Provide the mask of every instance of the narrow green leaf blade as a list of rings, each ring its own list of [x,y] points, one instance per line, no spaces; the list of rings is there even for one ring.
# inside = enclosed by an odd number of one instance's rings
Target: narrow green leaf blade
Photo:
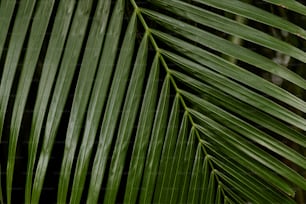
[[[285,90],[266,80],[244,69],[221,58],[195,46],[185,42],[184,41],[166,34],[153,30],[152,32],[167,43],[172,47],[183,54],[188,56],[192,59],[199,63],[204,65],[217,72],[223,75],[232,79],[240,82],[247,86],[260,91],[294,107],[306,113],[306,102]],[[300,80],[298,76],[294,81],[299,82],[303,82],[299,84],[305,88],[306,82],[304,79]],[[218,44],[216,39],[208,44]],[[220,43],[217,47],[227,46],[224,43]],[[284,72],[284,76],[288,76],[292,75],[289,70],[289,74]],[[168,55],[167,51],[162,50],[162,53]],[[203,42],[202,45],[207,45],[209,42]],[[243,53],[246,51],[241,50],[236,53],[242,52]],[[228,49],[231,50],[234,52],[234,49]],[[276,68],[279,69],[284,69],[282,68]]]
[[[221,197],[222,185],[220,184],[218,184],[217,191],[215,199],[215,203],[220,204],[222,204],[221,200],[222,198]]]
[[[190,180],[190,185],[188,194],[188,198],[187,203],[199,203],[201,190],[202,178],[202,171],[201,173],[203,163],[204,161],[204,157],[202,147],[200,143],[199,143],[197,148],[195,158],[194,160],[192,172]]]
[[[66,203],[66,200],[71,171],[72,166],[74,159],[76,148],[87,106],[89,99],[90,91],[93,85],[95,73],[98,65],[99,55],[101,51],[105,32],[100,32],[105,30],[106,25],[102,23],[102,18],[104,17],[100,10],[104,9],[104,6],[107,6],[106,1],[100,1],[97,6],[97,10],[95,15],[96,21],[94,21],[91,27],[88,40],[85,49],[78,80],[71,110],[70,117],[68,125],[68,130],[66,136],[65,149],[64,153],[59,181],[57,198],[57,202],[62,203]]]
[[[7,174],[8,178],[7,181],[7,185],[12,185],[14,168],[15,164],[16,151],[20,129],[26,103],[30,89],[31,84],[32,80],[35,70],[42,45],[47,28],[48,22],[50,18],[54,3],[54,0],[47,0],[49,1],[40,2],[37,9],[31,28],[29,39],[27,52],[26,52],[23,66],[19,80],[17,91],[14,103],[13,112],[11,120],[9,147],[9,151],[7,165]]]
[[[1,115],[0,120],[0,140],[1,140],[3,125],[4,120],[7,108],[7,106],[14,78],[17,68],[19,59],[21,54],[22,48],[30,22],[31,17],[36,3],[37,2],[28,0],[26,1],[22,1],[19,6],[20,9],[17,10],[16,19],[13,27],[11,39],[9,44],[8,51],[6,58],[1,79],[0,92],[1,97],[0,100],[0,111]],[[10,186],[7,187],[11,188]]]
[[[210,171],[209,163],[210,161],[209,162],[210,157],[209,155],[205,155],[205,156],[202,167],[201,168],[202,173],[203,175],[201,189],[200,203],[204,203],[206,199],[206,192],[208,191],[208,187],[210,175],[211,172]],[[197,131],[196,129],[195,131]]]
[[[102,111],[107,96],[107,92],[112,73],[115,68],[114,64],[117,52],[122,25],[123,15],[122,2],[118,1],[114,8],[107,31],[99,66],[91,96],[86,118],[82,142],[79,151],[74,177],[72,189],[72,194],[70,200],[71,203],[76,203],[80,202],[84,186],[92,150],[97,132]],[[108,20],[108,16],[110,11],[111,1],[104,1],[103,4],[102,15],[100,26],[101,26],[100,33],[104,36],[105,31]]]
[[[34,166],[36,158],[36,155],[44,118],[47,112],[48,101],[49,101],[52,88],[58,68],[61,56],[61,52],[58,52],[58,48],[60,51],[64,46],[65,41],[70,23],[72,15],[72,10],[74,5],[74,1],[61,1],[58,7],[57,13],[55,19],[54,26],[51,35],[50,40],[44,62],[40,81],[34,109],[28,148],[28,156],[27,175],[26,180],[25,199],[25,203],[31,203],[31,195],[33,175]]]
[[[166,1],[158,0],[153,0],[151,1],[159,7],[167,10],[173,13],[198,23],[218,30],[241,38],[246,40],[286,54],[301,61],[302,62],[306,63],[306,53],[299,49],[287,43],[260,31],[248,26],[239,23],[235,21],[230,19],[201,8],[191,5],[191,4],[176,0],[170,0]]]
[[[202,45],[210,48],[235,58],[281,77],[299,86],[304,89],[306,89],[306,81],[299,75],[263,56],[251,50],[235,44],[229,41],[196,27],[162,14],[149,10],[143,9],[143,13],[145,14],[173,32]],[[249,72],[236,65],[229,62],[220,57],[189,43],[156,30],[152,30],[153,34],[169,43],[169,45],[179,52],[204,65],[210,66],[215,70],[220,72],[225,75],[235,78],[239,77],[242,82],[247,83],[243,75],[247,78],[250,83],[249,85],[263,91],[266,86],[267,82],[259,77],[255,76]],[[255,79],[260,82],[255,84]],[[291,95],[293,98],[297,98],[295,96]],[[226,69],[222,68],[226,65]],[[261,83],[265,83],[262,86]]]
[[[225,197],[225,202],[229,204],[239,203],[240,204],[245,204],[246,201],[241,198],[234,192],[229,188],[226,186],[224,185],[222,186],[224,190],[228,196]]]
[[[265,1],[282,7],[293,11],[303,15],[306,15],[306,6],[301,3],[297,2],[299,1],[293,0],[262,0]]]
[[[179,203],[183,203],[187,202],[189,194],[189,190],[192,185],[190,182],[190,180],[193,174],[192,172],[194,163],[193,162],[196,157],[197,152],[199,147],[196,146],[200,144],[198,139],[197,136],[196,130],[192,127],[190,135],[188,139],[186,150],[184,157],[184,171],[182,175],[183,179],[181,187],[181,193],[179,201]],[[203,172],[202,171],[202,166],[201,164],[201,168],[199,171],[199,176],[200,178],[195,182],[197,186],[194,192],[198,192],[200,195],[201,186],[197,182],[200,181],[202,182],[202,177],[205,177]],[[199,159],[204,160],[204,152],[201,152],[200,157]],[[202,164],[204,161],[199,162]],[[201,198],[196,198],[197,200]],[[204,149],[200,150],[203,151],[203,150]]]
[[[176,64],[181,67],[188,72],[197,77],[201,77],[203,81],[212,85],[226,93],[236,97],[240,100],[250,104],[255,107],[284,121],[303,130],[306,130],[306,120],[300,116],[294,113],[259,94],[243,86],[220,75],[187,59],[171,53],[168,51],[166,57]]]
[[[165,137],[165,134],[168,123],[169,96],[170,95],[169,91],[170,87],[169,88],[169,83],[167,83],[165,99],[162,103],[159,104],[155,118],[152,130],[149,147],[148,148],[148,152],[146,157],[146,161],[143,175],[141,188],[139,200],[140,203],[151,203],[152,201],[158,170],[159,165],[159,161]]]
[[[182,91],[182,95],[183,95],[193,103],[197,104],[201,110],[202,114],[208,115],[215,120],[233,130],[252,141],[253,141],[262,146],[274,152],[300,166],[306,170],[306,158],[302,156],[302,155],[291,148],[282,143],[278,141],[272,137],[240,119],[221,109],[211,103],[204,100],[196,96],[185,91]]]
[[[204,92],[206,99],[217,105],[233,112],[247,119],[284,137],[295,142],[304,147],[306,146],[304,135],[290,127],[286,124],[265,113],[260,111],[256,109],[250,105],[245,103],[214,88],[195,79],[181,73],[172,70],[172,74],[176,79],[181,81],[197,92],[197,94],[202,95]]]
[[[16,4],[16,0],[6,0],[1,2],[0,5],[0,20],[1,24],[0,41],[0,56],[1,58],[2,54],[7,36],[11,22],[14,10]]]
[[[140,62],[136,60],[134,68],[132,74],[123,110],[124,115],[121,118],[118,135],[116,142],[115,149],[113,153],[112,160],[110,167],[110,172],[108,178],[104,200],[105,203],[115,203],[125,163],[125,159],[127,154],[128,147],[131,141],[132,132],[134,127],[133,125],[135,121],[139,106],[142,96],[142,89],[146,70],[146,66],[145,57],[143,57]],[[154,79],[158,73],[157,67],[153,67],[150,72],[148,84],[147,83],[148,88],[153,87]],[[153,90],[146,90],[146,92],[149,91],[151,92]],[[143,54],[147,55],[146,53]],[[142,47],[139,48],[142,49]],[[144,51],[147,52],[147,50]]]
[[[1,113],[0,122],[0,141],[1,141],[3,125],[7,108],[9,98],[18,64],[24,42],[36,2],[37,1],[22,1],[19,6],[19,8],[16,15],[16,19],[13,26],[12,35],[8,49],[8,52],[5,60],[4,69],[2,75],[1,83],[0,88],[0,115]],[[10,204],[11,202],[12,183],[13,179],[14,159],[15,161],[14,154],[17,143],[17,136],[9,139],[9,149],[7,166],[6,171],[6,185],[7,203]],[[10,131],[16,131],[14,128]]]
[[[182,175],[183,175],[185,167],[185,161],[184,163],[185,158],[186,148],[188,142],[188,138],[194,136],[193,131],[193,129],[190,129],[189,124],[189,116],[187,112],[185,112],[182,121],[181,129],[180,130],[176,145],[176,147],[174,155],[175,155],[171,170],[171,174],[173,178],[173,179],[170,180],[170,185],[171,189],[170,190],[169,195],[164,195],[166,198],[166,196],[170,197],[169,203],[177,203],[179,199],[182,185],[184,180]]]
[[[165,137],[165,141],[164,143],[160,161],[157,178],[154,194],[154,198],[153,201],[155,203],[159,203],[160,201],[164,186],[164,183],[167,182],[171,168],[170,164],[171,164],[173,160],[173,156],[177,139],[178,132],[180,124],[179,116],[180,108],[180,99],[179,95],[176,95],[173,103],[168,125],[167,131]]]
[[[207,204],[215,203],[214,202],[216,191],[216,183],[215,179],[216,170],[213,170],[210,175],[209,179],[208,188],[206,194],[206,198],[204,203]]]
[[[225,0],[214,1],[216,0],[194,0],[197,2],[210,6],[221,9],[225,11],[240,15],[253,20],[256,21],[278,28],[296,35],[305,39],[306,37],[306,31],[302,28],[290,22],[285,20],[282,18],[272,14],[262,9],[260,9],[250,4],[242,2],[242,1],[235,0],[231,0],[231,3],[227,3],[229,2]],[[301,4],[296,2],[295,5],[297,6],[294,8],[300,10],[303,6],[304,8],[305,15],[306,13],[305,11],[306,7]],[[275,2],[273,3],[280,2],[281,1],[277,0],[279,1],[274,1]],[[283,1],[286,2],[288,5],[288,1]],[[274,2],[270,1],[271,3]],[[269,1],[269,0],[266,1],[269,2]]]
[[[152,98],[153,103],[145,104],[146,105],[142,108],[135,140],[129,171],[125,193],[124,202],[127,203],[135,203],[137,198],[138,192],[140,188],[142,176],[146,157],[142,155],[146,154],[151,135],[151,129],[153,125],[153,115],[156,110],[155,118],[158,118],[158,116],[163,116],[167,111],[166,107],[169,102],[170,82],[167,76],[164,81],[159,100],[157,108],[155,110],[155,103],[156,99]],[[158,55],[156,55],[155,65],[153,66],[158,66]],[[146,117],[145,112],[151,113]]]
[[[89,188],[89,195],[88,193],[87,203],[96,203],[99,197],[102,180],[103,179],[107,161],[111,146],[114,137],[114,133],[118,119],[125,94],[125,89],[128,82],[129,74],[130,74],[131,64],[136,36],[136,14],[134,14],[128,26],[121,49],[109,95],[105,111],[100,134],[99,139],[98,148],[94,160]],[[135,64],[138,66],[145,66],[146,57],[147,53],[147,40],[146,35],[142,41],[137,55]],[[124,3],[123,1],[119,3],[122,6],[121,9],[124,8]]]
[[[219,135],[214,133],[210,130],[200,125],[196,125],[197,129],[208,139],[216,144],[214,148],[226,155],[227,155],[232,158],[235,158],[236,161],[239,161],[239,163],[258,175],[259,176],[272,184],[286,193],[291,196],[295,193],[293,189],[285,181],[263,165],[259,165],[256,161],[256,163],[251,159],[246,157],[246,155],[242,154],[243,153],[237,151],[237,149],[234,151],[224,140],[224,139],[219,138]]]
[[[306,180],[300,175],[295,171],[287,166],[283,163],[271,155],[261,149],[247,140],[241,137],[232,131],[209,118],[194,110],[190,110],[193,116],[197,118],[205,125],[213,131],[215,132],[215,137],[220,137],[219,140],[224,140],[224,146],[227,146],[237,153],[241,151],[241,154],[245,154],[245,157],[249,157],[263,165],[282,176],[292,182],[304,189],[306,188]]]
[[[89,16],[89,13],[87,9],[91,7],[92,1],[83,0],[78,2],[77,9],[71,26],[67,42],[59,72],[53,96],[48,114],[47,122],[45,131],[43,144],[41,153],[38,162],[34,182],[31,203],[38,203],[40,195],[42,190],[44,179],[47,169],[57,130],[69,91],[77,64],[85,34]]]
[[[91,152],[94,142],[98,128],[102,110],[106,98],[106,94],[114,65],[118,43],[121,32],[121,28],[123,17],[122,2],[118,1],[114,8],[114,11],[111,18],[109,27],[106,34],[105,44],[103,50],[97,75],[95,83],[89,105],[83,138],[79,152],[72,189],[72,194],[70,199],[70,203],[79,203],[81,198],[83,190],[87,173],[86,175],[91,155]],[[102,15],[100,25],[100,34],[104,36],[107,21],[110,9],[111,1],[104,2],[102,12],[97,14]]]
[[[236,164],[230,161],[230,158],[226,159],[225,156],[220,155],[218,152],[213,149],[213,147],[210,147],[210,149],[213,153],[216,156],[212,158],[212,159],[214,163],[215,164],[222,169],[228,174],[230,175],[233,180],[237,180],[239,182],[243,185],[250,191],[251,189],[251,196],[248,198],[252,198],[254,195],[254,200],[264,200],[263,203],[277,203],[281,202],[288,203],[292,203],[293,201],[289,198],[286,196],[282,195],[280,196],[279,192],[264,183],[263,183],[255,177],[254,177],[247,171],[241,168]],[[270,196],[265,196],[265,195],[268,191],[269,195]]]

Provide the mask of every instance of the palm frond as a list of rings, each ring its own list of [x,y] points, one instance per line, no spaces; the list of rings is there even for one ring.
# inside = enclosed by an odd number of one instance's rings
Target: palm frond
[[[196,0],[190,1],[168,0],[129,1],[121,0],[72,0],[16,1],[6,0],[0,2],[0,66],[2,66],[0,92],[0,115],[1,171],[6,167],[6,171],[0,179],[0,203],[11,203],[15,202],[36,203],[52,194],[58,203],[119,203],[293,203],[297,191],[301,201],[304,195],[299,192],[306,189],[306,180],[303,172],[306,168],[305,150],[306,112],[305,92],[306,86],[305,75],[293,70],[289,63],[277,63],[271,56],[281,54],[304,67],[306,60],[306,54],[302,49],[305,44],[306,32],[295,20],[287,19],[254,3],[237,0]],[[264,0],[266,5],[305,17],[305,6],[293,0]],[[293,89],[277,84],[263,75],[278,76]],[[54,184],[52,193],[45,192],[51,179]],[[291,38],[284,39],[274,34],[279,30]],[[16,192],[15,187],[22,185],[22,196]],[[22,175],[23,181],[16,181],[17,175]],[[16,173],[20,167],[26,174]],[[248,20],[239,22],[237,16]],[[21,152],[27,152],[20,159]],[[28,144],[25,151],[23,143]],[[231,38],[239,39],[238,43]]]

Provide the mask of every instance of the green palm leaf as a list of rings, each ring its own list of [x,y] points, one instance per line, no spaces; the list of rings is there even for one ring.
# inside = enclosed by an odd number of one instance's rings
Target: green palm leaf
[[[305,73],[306,54],[303,49],[306,44],[306,32],[300,20],[306,18],[305,5],[294,0],[265,0],[260,3],[240,0],[188,0],[149,0],[145,1],[127,0],[72,0],[54,1],[30,0],[20,1],[2,0],[0,4],[0,64],[1,68],[0,101],[0,132],[1,152],[0,203],[33,203],[46,202],[69,203],[228,203],[302,203],[305,198],[306,182],[305,176],[306,164],[305,151],[306,111],[305,92],[306,86]],[[273,77],[281,80],[279,84],[274,81]]]

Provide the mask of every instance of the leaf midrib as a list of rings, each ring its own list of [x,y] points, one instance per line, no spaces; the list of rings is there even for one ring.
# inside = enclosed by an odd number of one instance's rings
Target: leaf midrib
[[[160,49],[151,33],[150,29],[143,17],[141,11],[141,9],[134,0],[131,0],[131,3],[133,6],[138,18],[140,21],[151,42],[153,47],[165,70],[169,78],[174,89],[180,100],[184,110],[185,111],[190,122],[192,127],[195,131],[198,141],[201,145],[203,151],[205,155],[205,157],[209,157],[210,156],[207,152],[204,145],[203,141],[201,138],[196,125],[189,111],[189,109],[186,104],[181,94],[181,92],[177,85],[165,60],[161,54],[161,53]],[[216,169],[210,159],[208,159],[209,164],[212,170],[213,171],[217,170]],[[216,179],[218,184],[223,184],[221,180],[219,178],[217,174],[216,175]],[[225,189],[222,188],[222,193],[226,198]],[[220,186],[223,187],[223,185]]]

